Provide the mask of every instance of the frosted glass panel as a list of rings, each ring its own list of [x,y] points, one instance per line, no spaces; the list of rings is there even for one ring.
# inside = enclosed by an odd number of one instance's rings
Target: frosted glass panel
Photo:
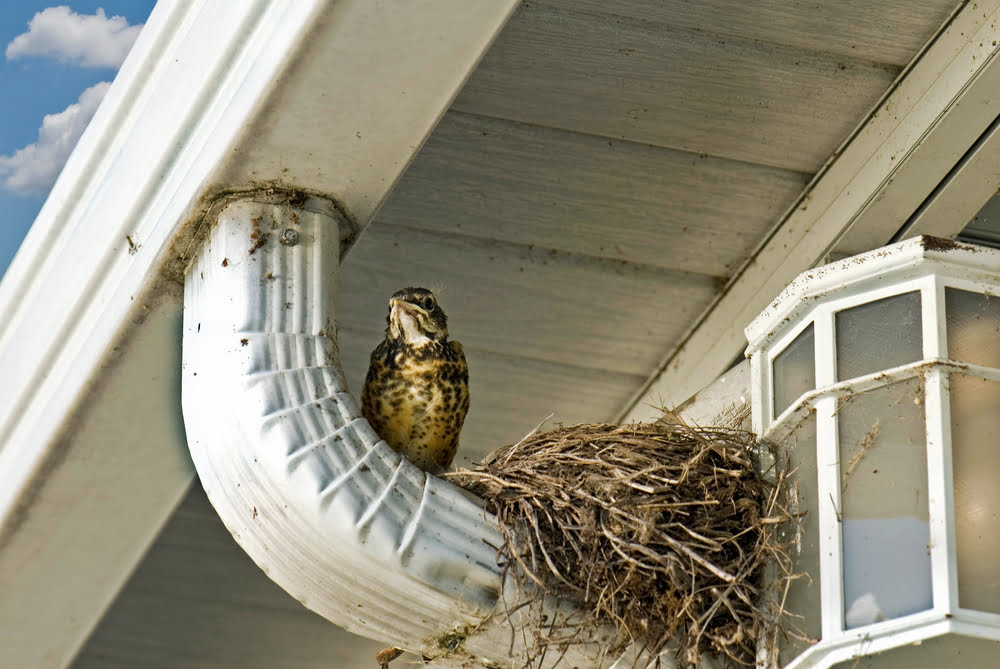
[[[1000,368],[1000,298],[952,288],[946,288],[946,314],[949,357],[954,360],[992,367]]]
[[[773,360],[774,415],[778,416],[805,392],[815,389],[815,376],[814,329],[811,323]]]
[[[792,512],[803,514],[795,527],[785,526],[779,530],[779,538],[791,546],[789,553],[793,560],[793,573],[808,574],[808,577],[798,578],[789,585],[785,598],[785,610],[796,616],[787,621],[810,638],[819,639],[821,635],[820,561],[816,450],[816,423],[815,412],[811,412],[789,436],[782,440],[782,446],[787,449],[789,470],[794,472],[790,487],[795,493],[790,503]],[[809,647],[809,643],[789,636],[782,641],[783,657],[794,657]]]
[[[930,608],[932,604],[931,567],[928,549],[929,529],[923,388],[920,379],[912,379],[852,396],[838,411],[842,494],[841,508],[844,561],[844,599],[846,628],[851,628],[901,616]]]
[[[1000,383],[953,374],[950,378],[951,398],[952,441],[959,599],[960,607],[1000,613]]]
[[[916,361],[922,358],[922,343],[920,294],[916,291],[879,300],[841,311],[836,314],[837,360],[837,380],[845,380]]]

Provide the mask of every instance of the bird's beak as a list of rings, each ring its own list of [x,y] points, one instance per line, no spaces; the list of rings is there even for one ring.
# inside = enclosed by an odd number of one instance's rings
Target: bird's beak
[[[394,298],[390,300],[390,306],[393,311],[397,310],[412,315],[416,315],[417,313],[426,314],[427,312],[422,308],[406,301]]]

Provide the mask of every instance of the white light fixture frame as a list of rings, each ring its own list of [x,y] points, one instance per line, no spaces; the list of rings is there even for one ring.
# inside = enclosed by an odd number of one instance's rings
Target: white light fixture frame
[[[1000,614],[960,608],[958,594],[950,408],[948,388],[950,374],[956,373],[1000,383],[1000,369],[949,360],[945,317],[945,288],[953,288],[989,295],[1000,295],[1000,252],[926,237],[919,237],[803,273],[746,329],[751,370],[752,418],[755,431],[766,439],[780,443],[814,410],[816,419],[817,511],[819,527],[821,639],[785,666],[790,668],[823,667],[945,634],[1000,640]],[[848,629],[844,619],[843,545],[839,515],[841,504],[841,474],[837,412],[842,398],[912,378],[923,378],[924,389],[932,606],[927,610]],[[838,382],[835,315],[844,309],[916,290],[921,298],[922,360]],[[814,335],[815,390],[806,392],[775,417],[773,362],[811,324]]]

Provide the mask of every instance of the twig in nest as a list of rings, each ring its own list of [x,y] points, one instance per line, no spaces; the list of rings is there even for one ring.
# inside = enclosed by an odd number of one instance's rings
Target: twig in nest
[[[754,665],[758,638],[777,639],[782,610],[779,596],[767,607],[760,600],[763,569],[768,562],[778,562],[779,579],[794,578],[775,528],[793,518],[779,501],[785,478],[779,474],[777,484],[768,483],[756,471],[754,453],[759,446],[751,433],[725,428],[704,429],[686,426],[667,415],[657,423],[621,426],[605,424],[581,425],[532,433],[513,446],[502,448],[476,470],[461,470],[448,476],[482,497],[496,516],[505,540],[499,556],[522,591],[532,582],[538,586],[538,597],[552,596],[581,601],[585,614],[573,622],[551,618],[532,633],[537,648],[527,665],[539,664],[547,649],[563,652],[568,645],[594,636],[586,632],[609,626],[618,632],[617,650],[634,643],[655,658],[668,642],[674,644],[680,661],[695,664],[706,651],[745,665]]]

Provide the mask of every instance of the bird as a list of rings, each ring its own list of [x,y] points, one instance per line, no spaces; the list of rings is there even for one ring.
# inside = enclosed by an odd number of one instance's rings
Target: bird
[[[462,344],[449,338],[446,315],[432,292],[423,287],[408,287],[395,292],[390,298],[384,339],[372,351],[362,393],[362,414],[381,438],[423,470],[438,475],[451,465],[458,447],[460,434],[469,408],[468,367]]]

